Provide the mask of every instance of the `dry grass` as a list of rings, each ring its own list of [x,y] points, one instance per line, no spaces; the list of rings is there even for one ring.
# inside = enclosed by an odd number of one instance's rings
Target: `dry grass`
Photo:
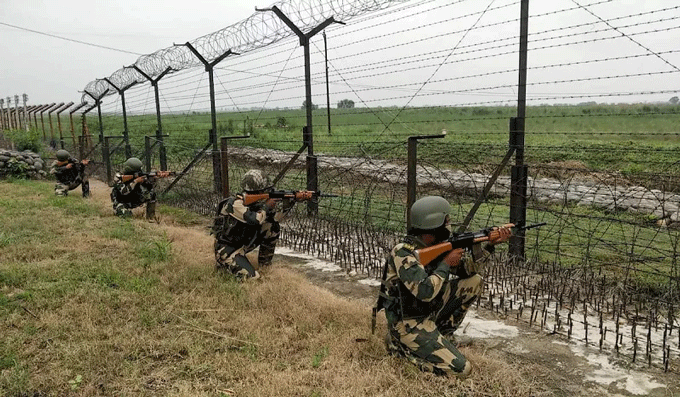
[[[421,396],[532,396],[544,394],[535,380],[536,368],[510,363],[499,356],[472,348],[463,351],[476,366],[472,377],[464,381],[422,373],[405,361],[386,355],[381,338],[370,335],[370,308],[362,303],[337,296],[314,285],[281,263],[264,272],[264,279],[238,284],[230,277],[216,274],[213,269],[212,240],[203,227],[182,227],[160,206],[161,223],[147,223],[139,212],[131,221],[113,217],[104,184],[93,183],[93,199],[86,201],[76,195],[60,199],[51,196],[52,184],[38,182],[0,183],[0,219],[6,226],[0,236],[0,358],[0,395],[9,396]]]

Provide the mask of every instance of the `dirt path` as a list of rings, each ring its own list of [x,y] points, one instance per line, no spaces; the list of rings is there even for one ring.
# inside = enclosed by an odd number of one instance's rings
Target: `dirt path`
[[[473,337],[473,347],[480,350],[501,352],[508,362],[532,364],[537,364],[545,369],[538,380],[548,390],[552,390],[555,396],[580,396],[587,397],[614,396],[680,396],[680,376],[675,362],[675,372],[664,373],[661,369],[645,367],[634,368],[629,359],[622,359],[617,363],[616,358],[601,352],[595,347],[588,347],[568,341],[557,335],[550,335],[509,319],[499,318],[496,314],[481,308],[474,308],[463,323],[463,332]],[[344,272],[341,268],[331,263],[281,247],[274,258],[274,265],[288,267],[305,275],[309,281],[340,296],[356,301],[357,305],[363,305],[369,314],[378,290],[376,280]],[[208,233],[208,220],[202,225],[190,228],[179,226],[160,215],[157,226],[164,229],[173,240],[173,247],[191,250],[210,262],[212,255],[212,239]],[[100,203],[104,211],[112,211],[109,196],[110,189],[101,181],[91,180],[92,200]],[[370,337],[370,318],[366,318],[366,337]],[[143,209],[136,209],[135,217],[143,218]],[[384,321],[384,316],[380,313],[380,320]]]

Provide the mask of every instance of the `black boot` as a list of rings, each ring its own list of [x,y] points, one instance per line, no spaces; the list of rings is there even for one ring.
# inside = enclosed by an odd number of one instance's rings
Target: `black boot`
[[[156,203],[155,201],[151,201],[147,203],[146,208],[146,218],[149,220],[154,220],[155,218],[155,209]]]
[[[82,186],[82,195],[84,198],[88,198],[90,195],[89,181],[83,181]]]

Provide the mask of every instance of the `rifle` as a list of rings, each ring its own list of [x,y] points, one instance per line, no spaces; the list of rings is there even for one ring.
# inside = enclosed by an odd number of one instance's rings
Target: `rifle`
[[[155,171],[147,173],[142,172],[138,172],[133,174],[128,174],[122,175],[122,182],[126,183],[130,181],[139,177],[144,177],[148,180],[158,178],[163,178],[176,175],[176,171]]]
[[[489,235],[494,228],[491,227],[472,232],[455,233],[445,242],[432,246],[419,249],[414,252],[421,265],[425,266],[442,255],[452,250],[460,248],[471,249],[473,244],[483,242],[489,240]],[[501,226],[515,229],[516,231],[526,230],[543,226],[548,223],[545,222],[528,225],[518,226],[511,223]]]
[[[432,246],[416,250],[415,254],[419,262],[424,266],[446,253],[454,249],[461,248],[470,249],[473,244],[489,240],[489,235],[493,228],[491,227],[475,232],[456,233],[445,242]],[[383,269],[380,291],[376,304],[372,309],[372,335],[375,331],[377,313],[384,308],[383,306],[386,295],[386,282],[388,271],[388,263],[386,259]],[[515,228],[515,230],[525,230],[540,227],[546,225],[546,221],[526,226],[520,226],[518,227],[514,224],[506,224],[505,227]]]
[[[279,191],[275,190],[266,193],[256,194],[243,193],[243,200],[245,205],[249,205],[261,200],[275,199],[279,200],[286,199],[293,199],[296,201],[305,201],[314,199],[320,197],[338,197],[337,195],[329,194],[325,194],[319,191]]]
[[[83,159],[83,160],[76,162],[71,162],[77,166],[81,165],[84,166],[88,164],[89,162],[89,160],[87,159]],[[66,161],[57,161],[55,165],[59,167],[67,166],[70,162],[71,163],[69,160],[64,160]]]

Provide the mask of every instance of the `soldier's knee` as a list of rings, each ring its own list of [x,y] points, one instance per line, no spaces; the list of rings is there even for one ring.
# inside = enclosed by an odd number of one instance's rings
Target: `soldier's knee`
[[[464,367],[461,372],[455,372],[455,376],[459,378],[463,379],[469,376],[472,371],[472,366],[470,362],[466,360]]]

